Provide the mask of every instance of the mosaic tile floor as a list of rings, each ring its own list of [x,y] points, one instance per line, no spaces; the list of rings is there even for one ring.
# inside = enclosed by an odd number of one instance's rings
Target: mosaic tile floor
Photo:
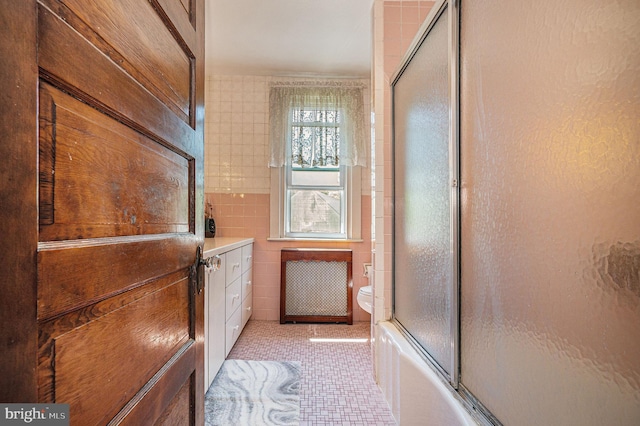
[[[302,371],[300,395],[301,401],[301,426],[386,426],[397,425],[382,394],[373,379],[370,343],[370,323],[354,323],[354,325],[334,324],[280,324],[276,321],[258,321],[250,320],[227,358],[232,359],[290,361],[299,361],[302,366]],[[362,341],[345,341],[345,339],[357,339]],[[334,341],[325,341],[321,339],[337,339]]]

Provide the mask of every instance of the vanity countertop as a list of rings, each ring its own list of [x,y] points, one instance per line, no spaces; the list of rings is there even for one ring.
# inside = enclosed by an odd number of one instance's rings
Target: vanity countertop
[[[217,237],[213,238],[205,238],[203,258],[206,258],[214,256],[254,242],[254,238],[230,237]]]

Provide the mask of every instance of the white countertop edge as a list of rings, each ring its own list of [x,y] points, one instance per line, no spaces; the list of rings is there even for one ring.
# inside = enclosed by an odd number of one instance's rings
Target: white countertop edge
[[[203,253],[203,257],[206,258],[230,251],[237,248],[250,244],[254,242],[254,238],[228,237],[217,237],[215,238],[205,238]]]

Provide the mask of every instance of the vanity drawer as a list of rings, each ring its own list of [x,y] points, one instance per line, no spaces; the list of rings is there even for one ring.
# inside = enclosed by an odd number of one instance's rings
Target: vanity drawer
[[[242,291],[241,289],[242,297],[243,302],[248,295],[252,292],[252,270],[250,270],[242,274]]]
[[[233,314],[226,324],[226,337],[225,341],[226,345],[226,357],[228,355],[239,336],[242,330],[242,309],[237,309]]]
[[[237,248],[226,253],[226,281],[228,286],[241,276],[242,269],[242,248]]]
[[[242,254],[242,261],[241,259],[242,265],[242,271],[243,273],[247,271],[252,267],[253,251],[253,244],[249,244],[249,245],[244,246],[241,248]]]
[[[249,293],[246,297],[243,302],[241,312],[242,310],[242,327],[244,327],[249,319],[252,313],[252,293]]]
[[[225,293],[226,293],[226,302],[225,306],[226,316],[227,322],[231,316],[238,308],[242,304],[241,281],[240,279],[236,279],[231,285],[227,286]]]

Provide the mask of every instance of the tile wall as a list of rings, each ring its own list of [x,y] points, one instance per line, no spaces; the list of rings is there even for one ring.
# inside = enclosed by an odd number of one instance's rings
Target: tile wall
[[[205,193],[269,194],[270,184],[270,172],[267,166],[268,154],[268,87],[269,77],[261,76],[222,76],[214,75],[208,77],[206,89],[205,142]]]
[[[356,295],[360,287],[367,284],[367,280],[362,276],[363,264],[371,262],[371,246],[370,233],[371,225],[370,168],[362,171],[362,242],[346,243],[325,243],[269,241],[270,171],[268,167],[268,99],[269,83],[277,77],[261,76],[227,76],[213,75],[208,77],[206,89],[205,144],[205,197],[211,208],[217,227],[217,235],[227,237],[254,237],[254,320],[278,320],[280,305],[280,249],[291,247],[351,248],[353,252],[353,307],[354,321],[369,321],[370,316],[357,306]],[[365,112],[370,110],[369,102],[370,96],[367,89],[365,96]]]

